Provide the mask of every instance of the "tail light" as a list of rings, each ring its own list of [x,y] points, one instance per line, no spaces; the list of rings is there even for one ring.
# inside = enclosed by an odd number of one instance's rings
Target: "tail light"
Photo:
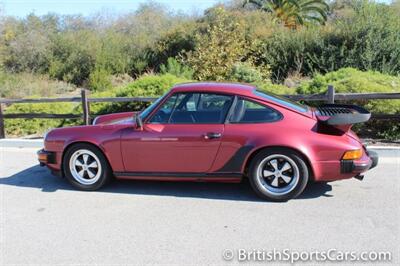
[[[346,151],[342,157],[343,160],[356,160],[361,158],[363,154],[363,153],[362,149],[358,149],[356,150],[352,150]]]

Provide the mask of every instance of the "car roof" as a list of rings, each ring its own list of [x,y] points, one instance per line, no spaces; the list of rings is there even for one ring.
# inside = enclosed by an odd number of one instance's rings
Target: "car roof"
[[[264,97],[261,97],[254,92],[258,89],[254,85],[248,84],[239,83],[221,82],[193,82],[191,83],[184,83],[175,85],[171,90],[172,93],[179,92],[209,92],[220,93],[233,94],[258,99],[272,104],[277,105],[286,109],[305,115],[303,112],[299,112],[295,109],[282,104],[278,101],[272,99],[268,99]]]
[[[174,92],[187,92],[196,91],[203,92],[201,91],[227,93],[248,96],[254,96],[253,92],[256,88],[255,86],[248,84],[235,83],[219,82],[194,82],[192,83],[184,83],[175,85],[171,90]]]

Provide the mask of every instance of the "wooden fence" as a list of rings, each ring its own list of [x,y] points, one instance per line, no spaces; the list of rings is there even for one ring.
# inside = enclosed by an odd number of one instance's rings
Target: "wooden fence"
[[[119,97],[97,98],[88,98],[88,90],[81,90],[81,97],[48,98],[28,99],[0,99],[0,139],[5,137],[4,119],[14,119],[19,118],[30,119],[34,118],[49,119],[83,119],[84,124],[89,125],[90,123],[90,103],[101,102],[152,102],[158,98],[146,97]],[[83,115],[69,114],[30,113],[3,114],[2,105],[18,103],[53,103],[56,102],[80,102],[82,105]],[[337,101],[364,100],[389,99],[400,99],[400,93],[336,93],[333,86],[328,86],[327,92],[323,94],[298,95],[282,95],[296,101],[304,100],[305,101],[324,101],[328,103],[333,103]],[[372,119],[396,119],[400,120],[400,114],[372,114]]]

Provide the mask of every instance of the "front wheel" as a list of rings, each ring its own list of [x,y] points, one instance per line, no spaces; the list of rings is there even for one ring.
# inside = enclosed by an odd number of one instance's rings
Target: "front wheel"
[[[300,155],[293,151],[284,149],[275,148],[262,151],[254,157],[250,165],[249,172],[249,179],[252,187],[259,196],[265,199],[276,201],[285,201],[296,197],[302,193],[306,186],[309,179],[309,173],[307,165]]]
[[[107,183],[111,178],[112,173],[107,160],[101,151],[97,148],[89,144],[85,144],[76,144],[67,150],[63,160],[63,165],[64,173],[68,181],[75,187],[82,190],[97,190]]]

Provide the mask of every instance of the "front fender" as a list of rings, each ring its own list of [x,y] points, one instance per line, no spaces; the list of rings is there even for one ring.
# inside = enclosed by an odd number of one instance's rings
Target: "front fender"
[[[83,126],[54,129],[47,134],[45,141],[45,150],[56,152],[57,163],[53,168],[61,169],[61,165],[64,153],[70,146],[79,143],[89,143],[99,148],[103,153],[114,171],[123,171],[122,156],[121,157],[120,141],[121,133],[124,127],[120,125],[105,126],[101,125],[95,126]]]

